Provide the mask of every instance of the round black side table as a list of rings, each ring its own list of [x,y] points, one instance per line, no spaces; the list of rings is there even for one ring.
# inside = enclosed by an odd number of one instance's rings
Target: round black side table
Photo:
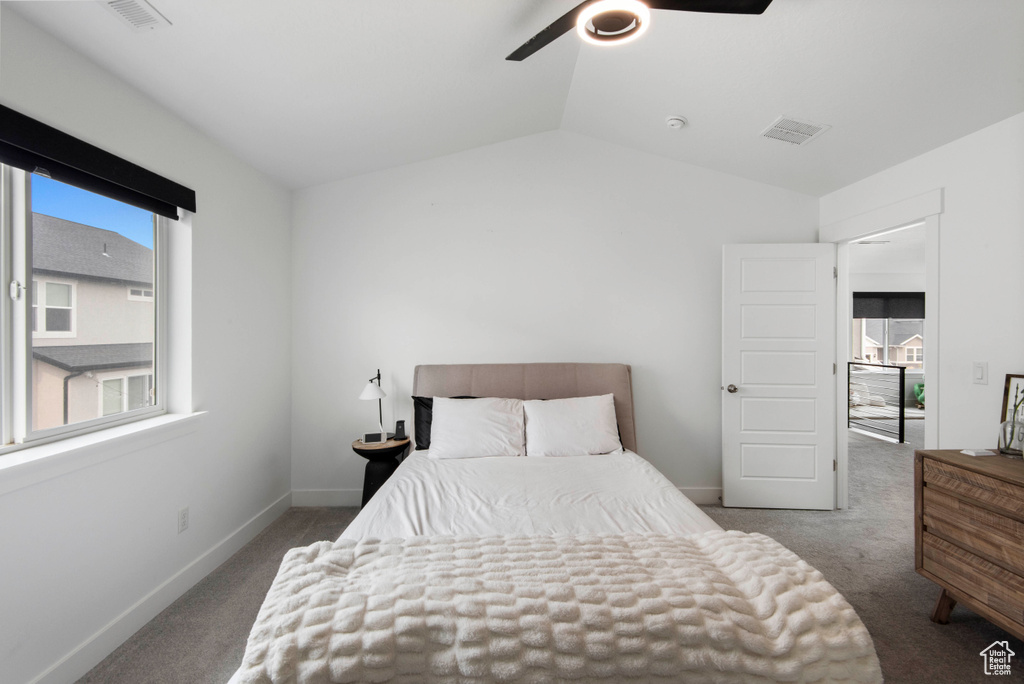
[[[368,460],[365,468],[362,501],[361,506],[365,506],[370,499],[395,471],[399,464],[398,458],[409,448],[411,441],[408,437],[400,440],[390,439],[382,443],[370,444],[357,440],[352,443],[352,448],[354,452]]]

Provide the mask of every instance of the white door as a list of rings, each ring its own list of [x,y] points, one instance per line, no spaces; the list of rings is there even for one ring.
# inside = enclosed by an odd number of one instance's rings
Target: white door
[[[813,509],[832,510],[835,506],[835,267],[835,245],[830,243],[800,244],[725,245],[723,255],[723,358],[722,367],[723,505],[737,507]]]

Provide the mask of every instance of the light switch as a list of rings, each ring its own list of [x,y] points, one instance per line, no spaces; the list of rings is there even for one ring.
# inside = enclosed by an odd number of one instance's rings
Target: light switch
[[[973,380],[974,384],[988,385],[988,362],[973,362]]]

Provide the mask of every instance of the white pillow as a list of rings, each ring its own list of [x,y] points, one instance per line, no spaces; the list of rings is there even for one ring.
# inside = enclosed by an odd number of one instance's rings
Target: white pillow
[[[608,395],[551,400],[529,400],[523,402],[526,422],[526,456],[564,456],[619,453],[623,451],[619,437],[612,393]]]
[[[428,453],[431,458],[444,459],[495,456],[525,456],[523,401],[516,399],[490,398],[466,399],[453,399],[434,396],[433,401],[430,447]]]

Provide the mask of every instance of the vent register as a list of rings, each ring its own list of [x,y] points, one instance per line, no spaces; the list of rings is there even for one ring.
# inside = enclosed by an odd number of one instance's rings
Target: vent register
[[[170,21],[145,0],[99,0],[103,6],[136,32],[141,32],[171,26]]]
[[[831,128],[831,126],[804,121],[789,117],[781,116],[760,134],[764,137],[796,145],[803,145],[818,137]]]

